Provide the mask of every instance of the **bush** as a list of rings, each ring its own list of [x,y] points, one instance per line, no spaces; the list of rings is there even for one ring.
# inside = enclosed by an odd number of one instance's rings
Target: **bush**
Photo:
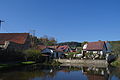
[[[75,53],[76,54],[78,53],[73,52],[69,52],[67,56],[67,58],[73,58]]]
[[[120,67],[120,56],[116,61],[112,62],[111,65]]]
[[[26,61],[30,60],[34,60],[34,61],[38,60],[41,55],[41,52],[38,50],[33,49],[30,49],[23,51],[24,55]]]
[[[100,55],[96,53],[91,52],[86,54],[85,53],[85,57],[88,59],[92,59],[101,57],[100,56]]]

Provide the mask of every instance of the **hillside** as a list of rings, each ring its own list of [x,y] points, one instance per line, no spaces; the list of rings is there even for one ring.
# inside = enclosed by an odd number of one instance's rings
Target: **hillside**
[[[71,47],[81,47],[81,43],[79,42],[75,42],[71,41],[73,42],[66,42],[58,43],[58,45],[69,45]]]

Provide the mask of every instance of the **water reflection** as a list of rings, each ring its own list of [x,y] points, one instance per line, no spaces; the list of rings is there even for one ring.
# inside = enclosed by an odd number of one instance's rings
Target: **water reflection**
[[[105,68],[103,67],[97,67],[93,66],[91,67],[75,66],[58,66],[54,67],[50,66],[36,65],[30,65],[32,66],[16,67],[16,68],[0,70],[0,80],[120,80],[120,68],[117,68],[109,66]]]

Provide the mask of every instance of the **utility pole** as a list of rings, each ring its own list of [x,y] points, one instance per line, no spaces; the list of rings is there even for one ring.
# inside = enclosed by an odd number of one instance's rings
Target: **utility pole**
[[[1,20],[0,21],[0,28],[1,30],[1,26],[2,22],[6,22]]]

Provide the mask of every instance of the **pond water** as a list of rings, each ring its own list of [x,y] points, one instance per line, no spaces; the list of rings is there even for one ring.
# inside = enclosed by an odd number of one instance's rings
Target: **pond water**
[[[92,67],[91,65],[91,67],[75,66],[55,66],[57,67],[47,66],[40,65],[36,64],[38,65],[33,65],[18,67],[8,69],[4,69],[0,70],[0,80],[120,80],[120,68],[110,67],[110,66],[105,68],[103,67],[94,67],[96,66]]]

